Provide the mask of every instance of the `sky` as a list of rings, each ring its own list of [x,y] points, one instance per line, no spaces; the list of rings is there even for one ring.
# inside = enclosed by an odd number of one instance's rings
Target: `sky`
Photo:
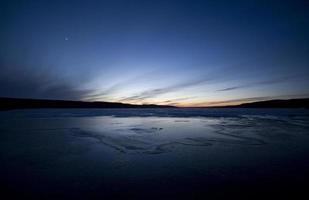
[[[155,1],[120,0],[100,1],[86,0],[82,1],[52,0],[25,1],[1,0],[0,8],[0,96],[5,97],[32,98],[118,102],[140,104],[158,104],[182,106],[205,106],[226,105],[272,99],[284,99],[309,97],[309,1],[236,0],[188,1],[155,0]]]

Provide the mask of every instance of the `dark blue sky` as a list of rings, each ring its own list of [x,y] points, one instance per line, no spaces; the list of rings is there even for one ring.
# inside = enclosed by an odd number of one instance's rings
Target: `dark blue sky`
[[[72,99],[114,101],[133,103],[151,103],[198,106],[235,103],[276,98],[309,97],[309,1],[252,1],[248,0],[240,1],[192,1],[158,1],[116,1],[90,1],[43,1],[15,1],[9,0],[0,2],[0,22],[1,26],[0,39],[0,96],[61,99]]]

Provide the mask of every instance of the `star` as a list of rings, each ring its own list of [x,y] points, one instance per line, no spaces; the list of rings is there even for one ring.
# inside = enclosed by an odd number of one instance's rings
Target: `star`
[[[70,39],[67,37],[64,38],[66,42],[67,41]]]

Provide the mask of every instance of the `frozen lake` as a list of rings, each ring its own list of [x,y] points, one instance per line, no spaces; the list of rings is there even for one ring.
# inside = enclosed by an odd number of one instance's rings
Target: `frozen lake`
[[[185,198],[205,199],[205,197],[246,197],[251,198],[268,194],[276,196],[301,195],[309,177],[309,110],[303,109],[43,109],[39,110],[20,110],[0,112],[0,180],[2,190],[12,196],[50,199],[69,198],[81,199],[98,198],[164,199]]]

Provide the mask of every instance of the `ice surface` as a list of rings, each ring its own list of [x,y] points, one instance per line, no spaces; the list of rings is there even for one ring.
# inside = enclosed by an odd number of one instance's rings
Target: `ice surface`
[[[140,198],[153,198],[172,197],[177,194],[190,199],[196,195],[207,196],[218,190],[239,191],[232,186],[249,187],[250,191],[276,190],[275,185],[286,183],[287,187],[303,185],[309,174],[309,111],[304,109],[45,109],[43,110],[20,110],[0,112],[0,169],[1,185],[9,191],[25,195],[52,199],[64,196],[78,198],[125,197]],[[263,183],[256,187],[259,182]]]

